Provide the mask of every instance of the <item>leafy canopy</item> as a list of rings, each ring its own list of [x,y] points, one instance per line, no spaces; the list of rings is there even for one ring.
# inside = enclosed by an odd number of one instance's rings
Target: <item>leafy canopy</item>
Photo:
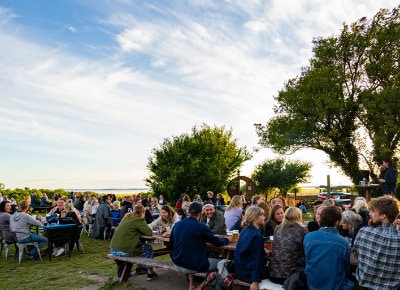
[[[399,6],[391,11],[382,8],[371,21],[364,17],[351,25],[344,25],[339,36],[314,39],[313,57],[308,67],[303,68],[300,76],[288,80],[276,98],[277,104],[274,109],[276,114],[266,125],[255,124],[260,139],[259,143],[281,153],[292,153],[303,148],[314,148],[326,153],[333,164],[339,168],[356,183],[362,178],[359,170],[367,168],[373,173],[383,158],[394,157],[398,151],[400,134],[400,70],[399,66],[400,56],[400,23]]]
[[[280,192],[280,194],[286,197],[287,192],[298,184],[307,182],[310,177],[310,170],[312,166],[311,163],[298,161],[291,161],[287,162],[282,158],[266,160],[257,166],[252,175],[252,179],[256,184],[258,192],[270,192],[278,188]]]
[[[154,148],[148,162],[147,168],[150,172],[150,176],[146,179],[147,185],[151,187],[156,194],[162,194],[169,199],[177,199],[183,192],[192,195],[196,193],[202,194],[209,190],[220,192],[224,190],[228,182],[237,172],[245,160],[249,160],[252,157],[245,147],[238,147],[236,140],[232,140],[232,130],[227,130],[223,127],[212,127],[204,124],[199,128],[193,126],[191,134],[184,134],[175,137],[165,139],[159,148]]]

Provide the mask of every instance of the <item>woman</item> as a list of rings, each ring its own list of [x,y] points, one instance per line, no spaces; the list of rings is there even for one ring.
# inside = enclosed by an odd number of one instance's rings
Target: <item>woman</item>
[[[362,217],[363,221],[362,226],[368,226],[369,218],[370,220],[370,212],[367,206],[367,203],[365,198],[363,197],[356,197],[354,201],[354,205],[353,205],[352,209]]]
[[[67,200],[69,201],[65,204],[65,208],[64,210],[61,214],[60,223],[64,223],[71,224],[73,223],[77,225],[76,226],[75,230],[71,235],[71,237],[69,245],[69,250],[72,251],[75,244],[77,244],[80,238],[80,236],[82,229],[82,222],[81,217],[79,212],[73,205],[73,204],[72,200]],[[56,256],[59,255],[65,250],[60,251],[61,253],[59,254],[57,250]]]
[[[157,198],[153,197],[152,197],[150,201],[149,208],[149,210],[154,219],[157,219],[159,217],[160,213],[161,206],[159,205],[158,200]]]
[[[11,212],[12,205],[11,207],[11,202],[7,200],[3,200],[0,204],[0,230],[4,229],[3,233],[2,231],[4,240],[9,241],[14,241],[14,237],[10,232],[9,226],[10,222]]]
[[[111,215],[113,219],[114,226],[118,226],[121,220],[121,209],[120,202],[117,200],[112,203]]]
[[[132,212],[127,212],[116,230],[111,240],[110,251],[113,255],[125,257],[140,255],[149,258],[154,258],[154,252],[150,245],[141,241],[140,236],[143,235],[152,235],[152,231],[145,221],[145,208],[141,205],[135,205]],[[142,266],[147,269],[147,280],[151,281],[159,276],[153,271],[152,267]],[[125,265],[121,262],[117,262],[118,277],[121,276]]]
[[[182,198],[182,209],[186,216],[187,215],[189,214],[189,209],[191,202],[191,200],[189,196],[190,195],[184,194]]]
[[[320,227],[320,216],[323,209],[327,207],[326,206],[321,204],[321,205],[316,206],[315,216],[314,220],[308,223],[307,226],[308,231],[311,232],[318,230]]]
[[[263,243],[263,238],[259,231],[259,227],[263,225],[265,220],[264,213],[262,209],[258,207],[252,206],[245,211],[243,226],[246,227],[241,231],[234,254],[235,273],[239,279],[248,283],[251,283],[250,289],[252,290],[259,289],[259,282],[267,277],[267,270],[265,263],[266,252]]]
[[[339,228],[339,231],[340,235],[341,235],[349,240],[351,247],[352,247],[356,236],[363,223],[363,218],[358,214],[351,210],[347,210],[343,212],[343,214],[341,224]]]
[[[281,224],[277,225],[274,232],[274,243],[272,248],[272,252],[270,260],[269,269],[270,281],[283,285],[284,281],[299,268],[304,268],[305,264],[305,257],[303,245],[303,241],[304,237],[308,231],[303,227],[302,218],[302,211],[296,207],[288,207],[284,214],[284,218]]]
[[[278,225],[283,221],[284,215],[284,211],[282,206],[280,205],[274,205],[271,210],[268,220],[265,224],[264,229],[264,237],[268,237],[272,236],[277,225]]]
[[[231,200],[227,208],[226,209],[224,214],[226,226],[227,230],[230,230],[236,222],[242,218],[242,211],[243,211],[242,207],[243,203],[243,199],[242,197],[238,195],[234,195]]]
[[[164,232],[168,226],[171,230],[175,223],[179,221],[179,217],[178,215],[173,208],[167,205],[165,205],[161,207],[160,216],[154,221],[148,225],[153,230],[159,228],[157,227],[162,227]]]

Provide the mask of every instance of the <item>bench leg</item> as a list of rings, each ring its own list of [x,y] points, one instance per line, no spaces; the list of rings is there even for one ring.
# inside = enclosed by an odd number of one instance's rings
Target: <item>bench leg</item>
[[[125,281],[127,281],[130,276],[131,271],[133,264],[131,263],[116,261],[118,274],[120,277],[120,282]]]

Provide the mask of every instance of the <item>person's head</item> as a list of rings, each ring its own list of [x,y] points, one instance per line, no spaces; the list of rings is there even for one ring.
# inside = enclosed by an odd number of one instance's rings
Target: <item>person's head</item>
[[[325,208],[321,211],[320,218],[320,226],[323,227],[338,227],[342,218],[342,211],[340,207],[334,206],[329,206]]]
[[[164,199],[163,195],[159,195],[159,200],[163,200]]]
[[[189,212],[190,216],[197,218],[199,220],[200,220],[202,211],[202,205],[200,203],[196,202],[192,202],[189,207]]]
[[[369,226],[373,226],[375,227],[380,225],[384,223],[393,223],[399,214],[399,210],[398,203],[393,197],[386,196],[382,196],[372,200],[368,205],[370,209],[370,215]]]
[[[116,211],[120,210],[120,202],[117,200],[113,202],[112,204],[112,208],[115,212]]]
[[[189,196],[190,195],[184,194],[182,200],[182,201],[191,202],[191,200]]]
[[[328,206],[326,206],[322,204],[320,205],[316,208],[315,215],[315,219],[318,224],[320,224],[320,219],[322,210],[327,207]]]
[[[216,196],[217,199],[222,199],[222,194],[220,193],[219,192]]]
[[[200,195],[199,194],[195,194],[194,196],[194,200],[201,200]]]
[[[140,196],[136,196],[133,200],[133,205],[142,205],[142,200]]]
[[[132,212],[127,212],[124,217],[125,218],[140,217],[144,217],[145,213],[145,207],[141,205],[135,205],[133,208]]]
[[[360,225],[362,224],[363,220],[361,216],[357,213],[352,210],[347,210],[343,212],[342,219],[341,223],[349,226],[349,228],[353,235],[354,229],[355,229]]]
[[[234,195],[231,200],[228,207],[227,206],[227,210],[230,210],[232,208],[242,208],[243,200],[242,196],[236,195]]]
[[[285,208],[286,204],[285,205],[285,200],[282,196],[278,196],[277,198],[276,196],[275,203],[275,204],[280,205],[284,208]]]
[[[59,211],[63,211],[65,207],[65,200],[63,198],[59,198],[57,201],[57,207]]]
[[[335,201],[331,198],[329,199],[328,199],[324,201],[323,202],[322,204],[328,207],[331,206],[335,206]]]
[[[19,210],[23,212],[26,212],[27,211],[29,207],[29,203],[25,200],[24,200],[20,202],[19,205]]]
[[[133,204],[134,200],[133,196],[127,196],[126,198],[126,202],[131,203],[129,204]]]
[[[383,166],[386,168],[390,168],[388,167],[392,166],[392,162],[391,158],[384,158],[383,161]]]
[[[205,203],[203,207],[203,214],[209,219],[211,219],[215,212],[215,209],[213,204],[209,203]]]
[[[214,194],[212,191],[207,191],[207,196],[208,198],[212,198]]]
[[[367,208],[367,203],[365,199],[358,199],[357,201],[357,197],[354,202],[354,204],[352,208],[354,209],[356,213],[358,213],[362,210],[366,210]]]
[[[152,197],[150,203],[151,201],[151,205],[154,206],[158,206],[158,199],[154,197]]]
[[[260,202],[256,205],[264,210],[264,216],[268,217],[270,213],[270,209],[271,210],[269,206],[265,201],[262,201]]]
[[[0,212],[4,212],[11,213],[11,202],[7,200],[3,200],[0,204]]]
[[[163,221],[168,221],[168,223],[172,223],[173,217],[175,215],[175,211],[174,210],[171,206],[165,205],[161,207],[160,214],[160,215]]]
[[[282,206],[280,205],[276,205],[272,207],[268,220],[268,222],[270,222],[276,225],[276,224],[280,224],[283,220],[284,216],[284,210]]]
[[[74,207],[72,202],[67,202],[65,205],[65,212],[71,212],[75,211],[74,212],[76,211],[75,207]]]
[[[255,206],[250,206],[245,212],[242,224],[243,226],[247,226],[252,225],[258,228],[258,227],[262,226],[265,222],[265,218],[263,209],[259,207]]]
[[[280,227],[280,231],[287,227],[288,224],[292,222],[297,224],[301,226],[303,226],[302,221],[302,210],[297,207],[289,207],[285,210],[284,214],[284,218],[282,222]]]
[[[111,204],[111,196],[107,195],[103,195],[101,198],[103,202],[108,203],[106,204]]]
[[[148,199],[147,198],[143,198],[141,201],[141,204],[145,207],[147,207],[149,203]]]

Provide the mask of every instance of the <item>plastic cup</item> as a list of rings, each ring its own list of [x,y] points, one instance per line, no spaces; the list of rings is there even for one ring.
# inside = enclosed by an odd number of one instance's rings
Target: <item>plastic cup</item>
[[[233,230],[233,238],[235,242],[237,242],[239,237],[239,231],[237,230]]]

